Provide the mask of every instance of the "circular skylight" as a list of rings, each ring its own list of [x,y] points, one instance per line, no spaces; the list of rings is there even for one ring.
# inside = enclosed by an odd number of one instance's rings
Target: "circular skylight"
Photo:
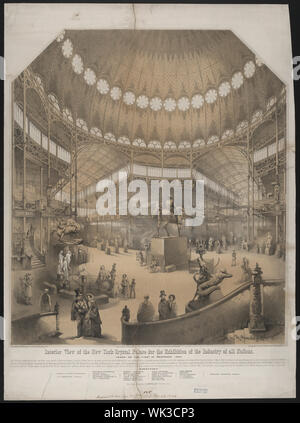
[[[116,86],[111,89],[110,94],[111,98],[115,101],[117,101],[121,98],[122,94],[122,92],[120,88]]]
[[[84,78],[87,84],[90,85],[94,85],[96,81],[96,77],[95,73],[92,69],[88,68],[87,68],[84,73]]]
[[[221,83],[218,90],[219,91],[219,95],[222,97],[226,97],[230,92],[231,88],[230,83],[227,81],[225,81]]]
[[[217,98],[217,91],[215,89],[212,89],[208,90],[205,96],[205,99],[208,104],[211,104],[215,102]]]
[[[62,52],[65,58],[70,58],[72,56],[73,50],[73,46],[71,41],[69,40],[71,39],[68,39],[64,41],[62,45]]]
[[[106,79],[105,79],[102,78],[98,80],[97,84],[97,88],[99,92],[99,93],[104,95],[108,93],[110,89],[109,85]]]
[[[75,73],[80,74],[82,73],[83,69],[83,62],[81,58],[78,54],[75,54],[72,60],[72,66]]]
[[[135,101],[135,94],[133,92],[129,91],[128,91],[124,93],[123,100],[126,105],[133,105]]]
[[[162,107],[162,101],[159,97],[155,97],[150,100],[150,108],[154,111],[159,111]]]
[[[242,72],[238,71],[240,72],[237,72],[233,75],[231,83],[232,83],[232,87],[235,89],[239,89],[242,85],[244,80]]]
[[[171,112],[175,110],[176,106],[176,101],[172,98],[167,98],[164,102],[164,107],[166,111]]]
[[[192,106],[194,109],[198,109],[202,107],[204,103],[204,99],[202,95],[200,94],[196,94],[192,97],[191,102]]]
[[[244,73],[246,77],[246,78],[250,78],[254,75],[255,71],[255,65],[253,61],[249,61],[245,64],[244,69]]]
[[[148,107],[149,101],[148,97],[144,95],[140,95],[139,97],[138,95],[136,102],[138,107],[142,109],[144,109]]]
[[[178,100],[177,105],[178,103],[178,108],[180,111],[184,111],[184,112],[188,110],[190,106],[190,102],[188,97],[184,96],[185,97],[182,97]]]
[[[39,75],[35,74],[34,78],[36,83],[37,83],[37,85],[41,86],[39,87],[43,89],[43,86],[41,78]]]

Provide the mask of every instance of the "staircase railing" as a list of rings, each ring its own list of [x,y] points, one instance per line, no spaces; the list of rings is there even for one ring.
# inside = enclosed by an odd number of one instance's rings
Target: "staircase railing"
[[[284,303],[283,279],[277,279],[259,280],[260,275],[254,274],[252,280],[243,284],[215,302],[202,308],[170,319],[147,322],[128,322],[121,318],[122,332],[122,343],[129,345],[156,344],[199,344],[209,342],[232,331],[244,328],[249,325],[249,329],[254,332],[265,330],[264,323],[264,317],[266,317],[266,323],[277,320],[280,321]],[[235,297],[242,295],[240,301],[234,301]],[[250,296],[242,296],[245,291],[250,292]],[[265,297],[263,286],[269,291]],[[282,285],[282,292],[276,291],[281,289],[280,285]],[[264,307],[267,315],[264,316]],[[275,290],[277,294],[273,296]],[[278,309],[278,319],[276,314]]]
[[[29,238],[29,243],[33,253],[41,262],[41,263],[45,264],[45,257],[34,245],[34,238],[35,237],[31,236]]]

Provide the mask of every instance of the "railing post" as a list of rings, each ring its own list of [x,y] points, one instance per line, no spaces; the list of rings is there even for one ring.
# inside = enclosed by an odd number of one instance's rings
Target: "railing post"
[[[57,334],[60,330],[59,325],[59,305],[57,301],[54,307],[54,311],[56,314],[56,332]]]
[[[261,275],[263,273],[257,262],[256,266],[252,274],[253,282],[250,288],[250,314],[249,331],[254,332],[265,331],[266,329],[264,322],[262,296],[263,293],[261,289],[262,283],[262,279]]]

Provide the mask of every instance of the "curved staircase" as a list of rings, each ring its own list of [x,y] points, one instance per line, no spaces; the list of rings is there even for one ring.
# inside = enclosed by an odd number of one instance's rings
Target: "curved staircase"
[[[45,263],[42,262],[37,256],[33,254],[31,260],[31,266],[32,270],[38,269],[45,268]]]
[[[29,238],[29,242],[28,249],[30,250],[31,256],[31,266],[32,270],[40,269],[45,268],[45,261],[44,256],[41,255],[39,251],[35,248],[34,244],[34,240],[33,237],[31,237]]]

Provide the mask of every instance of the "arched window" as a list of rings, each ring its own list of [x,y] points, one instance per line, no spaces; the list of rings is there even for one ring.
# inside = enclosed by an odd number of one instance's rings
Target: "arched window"
[[[177,148],[176,144],[172,141],[169,141],[165,143],[164,146],[164,150],[176,150]]]
[[[50,94],[49,93],[48,98],[52,106],[58,111],[60,111],[60,109],[58,101],[54,94]]]
[[[146,147],[146,144],[144,140],[140,138],[138,138],[134,140],[132,144],[135,146],[142,147],[144,147],[142,148]]]
[[[222,140],[225,140],[232,137],[234,135],[234,131],[232,129],[229,129],[225,130],[225,131],[222,136]]]
[[[85,121],[83,119],[79,118],[76,121],[76,126],[85,131],[88,131],[87,125]]]
[[[148,148],[155,149],[161,149],[161,143],[159,141],[153,140],[154,141],[150,141],[148,144]]]
[[[213,136],[210,136],[207,142],[208,146],[210,144],[214,144],[218,142],[219,141],[219,137],[215,135],[211,135]]]
[[[274,106],[277,100],[275,96],[272,96],[272,97],[268,99],[266,106],[267,111],[268,110],[273,106]]]
[[[244,120],[240,122],[237,126],[236,130],[237,134],[239,134],[245,130],[248,126],[248,122],[245,120]]]
[[[64,108],[63,111],[63,116],[65,119],[71,121],[69,122],[73,122],[73,117],[71,112],[68,108]]]
[[[44,88],[41,77],[39,75],[35,74],[34,77],[36,83],[39,89],[42,89],[40,90],[44,91]]]
[[[191,148],[191,143],[187,141],[183,141],[179,143],[178,149],[187,149]]]
[[[102,137],[102,133],[101,130],[96,127],[92,127],[90,130],[90,133],[95,136],[100,137]]]
[[[114,134],[113,134],[109,132],[105,134],[104,137],[105,140],[113,142],[116,142],[116,138],[115,138]]]
[[[129,145],[130,143],[130,142],[129,138],[125,136],[122,136],[118,138],[118,143],[121,144]]]
[[[204,146],[205,144],[205,143],[204,139],[199,139],[195,140],[193,144],[193,148],[197,148],[201,146]]]
[[[262,119],[263,115],[263,114],[262,110],[258,110],[256,111],[255,111],[252,117],[252,118],[251,122],[254,123],[258,122]]]

